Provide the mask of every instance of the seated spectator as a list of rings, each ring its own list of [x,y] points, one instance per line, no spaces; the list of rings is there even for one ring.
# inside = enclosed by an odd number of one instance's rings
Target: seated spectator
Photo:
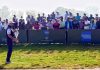
[[[55,29],[59,29],[60,27],[60,22],[59,24],[56,18],[55,21],[53,24],[53,28]]]
[[[38,21],[37,21],[33,24],[32,28],[33,30],[37,30],[41,29],[40,25]]]

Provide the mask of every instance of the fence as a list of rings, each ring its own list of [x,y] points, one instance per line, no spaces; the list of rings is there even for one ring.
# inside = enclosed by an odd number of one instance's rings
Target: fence
[[[48,43],[46,44],[57,43],[67,44],[78,43],[89,43],[100,44],[100,30],[75,30],[71,29],[73,30],[35,30],[37,31],[33,30],[19,30],[19,35],[18,39],[19,37],[19,42],[22,43],[37,43],[35,44],[42,43]],[[4,30],[2,31],[0,31],[0,44],[5,44],[6,42],[6,31]]]

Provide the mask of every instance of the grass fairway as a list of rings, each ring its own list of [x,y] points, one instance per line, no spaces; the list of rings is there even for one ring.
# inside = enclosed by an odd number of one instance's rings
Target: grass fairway
[[[91,68],[100,67],[100,47],[98,46],[99,47],[93,46],[72,46],[56,45],[21,45],[19,46],[20,45],[13,47],[13,52],[11,60],[12,60],[12,63],[8,65],[5,64],[5,62],[7,51],[7,47],[5,46],[0,47],[0,68],[9,68],[7,69],[12,68],[34,68],[32,69],[36,68],[39,69],[43,68],[56,69],[54,68],[59,69],[59,68],[66,69],[70,69],[85,68]]]

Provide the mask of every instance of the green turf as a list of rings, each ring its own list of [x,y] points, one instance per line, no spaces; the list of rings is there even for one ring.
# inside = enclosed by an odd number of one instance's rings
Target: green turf
[[[71,69],[75,68],[73,69],[80,68],[91,68],[100,67],[100,47],[98,46],[99,47],[93,46],[72,46],[56,45],[19,45],[21,46],[16,46],[13,48],[13,52],[11,60],[12,60],[12,63],[8,65],[5,64],[6,55],[7,51],[7,47],[5,46],[0,47],[0,68],[39,68],[37,69],[46,68],[55,69],[56,67],[56,69],[60,68],[65,69]]]

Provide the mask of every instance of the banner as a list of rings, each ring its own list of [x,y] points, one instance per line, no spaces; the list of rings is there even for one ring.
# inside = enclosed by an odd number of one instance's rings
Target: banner
[[[91,43],[91,31],[83,31],[81,34],[81,39],[82,43]]]

